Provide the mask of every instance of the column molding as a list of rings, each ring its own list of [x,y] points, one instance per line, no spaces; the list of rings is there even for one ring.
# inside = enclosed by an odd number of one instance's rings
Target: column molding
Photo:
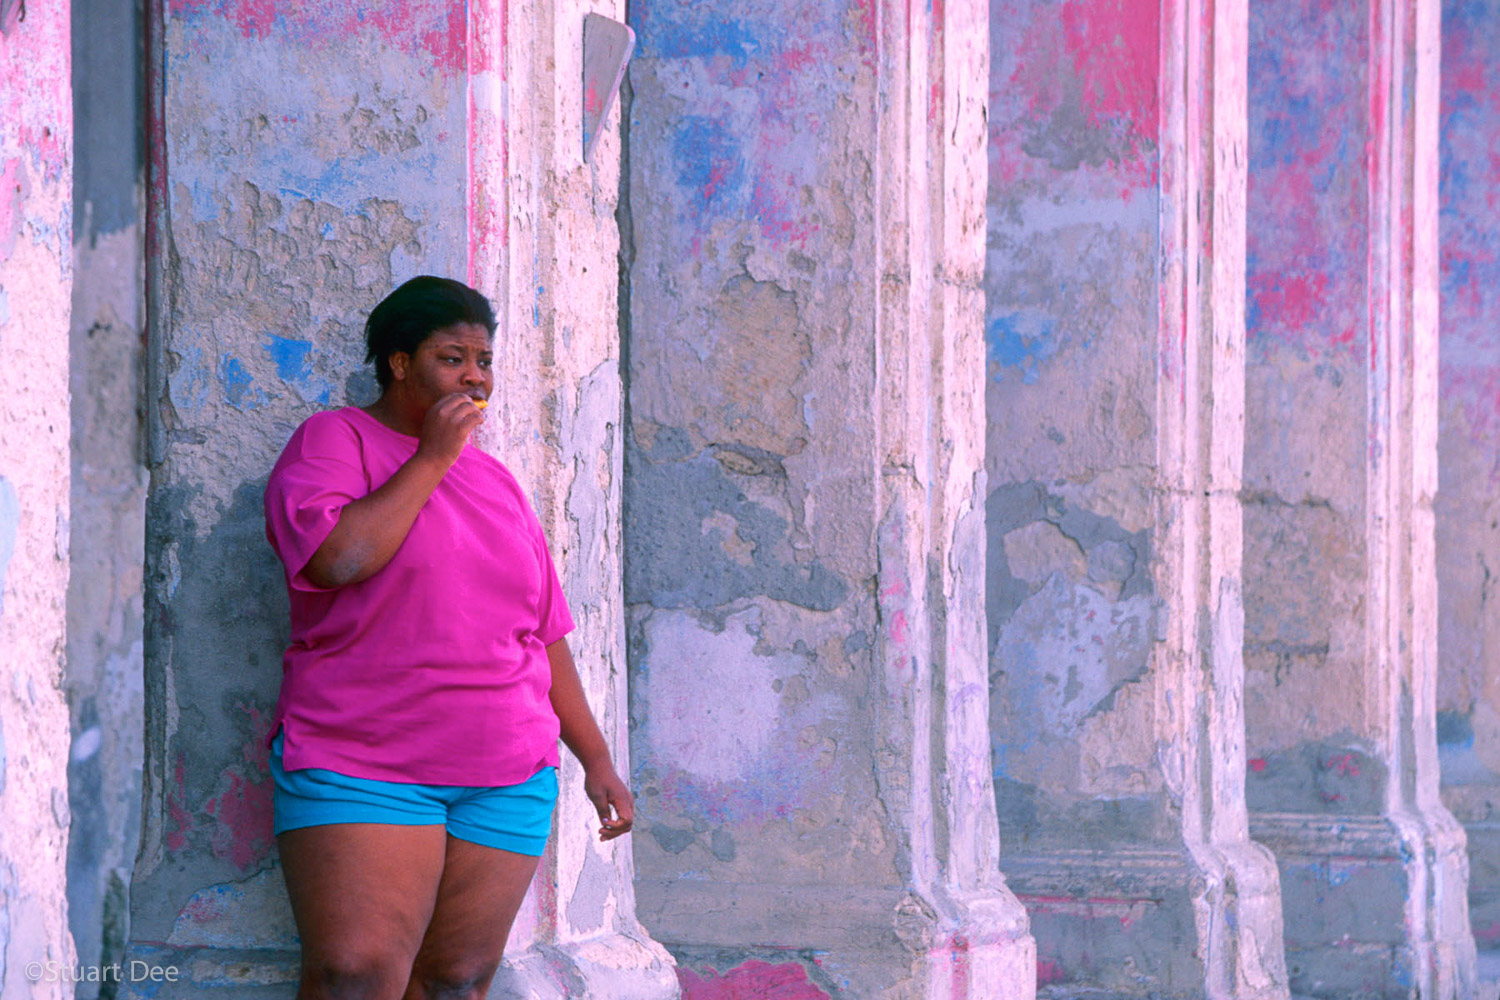
[[[1467,912],[1468,859],[1465,832],[1440,800],[1436,733],[1437,591],[1433,502],[1437,489],[1438,234],[1440,0],[1372,0],[1370,14],[1368,177],[1370,204],[1370,376],[1368,384],[1367,532],[1369,608],[1366,642],[1371,725],[1387,755],[1386,817],[1400,839],[1408,881],[1405,901],[1406,948],[1416,994],[1441,998],[1471,995],[1476,980],[1475,947]]]
[[[912,746],[910,758],[880,767],[881,797],[905,815],[907,891],[895,908],[896,932],[926,972],[922,997],[1030,1000],[1036,989],[1035,946],[1024,909],[1000,875],[998,826],[991,774],[985,617],[985,432],[983,343],[988,51],[988,6],[976,3],[921,7],[884,3],[878,6],[880,92],[891,112],[878,114],[875,201],[880,299],[876,335],[877,608],[882,625],[876,645],[886,699],[877,717],[884,741]]]
[[[1206,991],[1210,997],[1286,997],[1289,991],[1283,953],[1280,887],[1273,857],[1249,839],[1244,782],[1245,764],[1241,475],[1243,466],[1245,403],[1245,213],[1247,174],[1248,12],[1245,0],[1170,0],[1162,6],[1161,295],[1158,400],[1159,465],[1162,477],[1157,522],[1162,531],[1161,590],[1170,608],[1164,646],[1158,657],[1158,732],[1167,784],[1180,805],[1184,843],[1200,889],[1194,899]]]
[[[622,775],[630,775],[622,566],[623,404],[617,290],[619,235],[612,206],[619,194],[620,143],[614,115],[590,165],[582,162],[582,35],[584,14],[592,11],[623,20],[623,4],[577,0],[552,5],[529,0],[484,0],[469,7],[469,276],[495,302],[506,349],[496,354],[507,375],[491,440],[533,495],[578,626],[570,639],[586,694]],[[496,978],[493,995],[531,1000],[586,995],[635,1000],[667,1000],[680,994],[672,956],[643,929],[636,914],[632,836],[601,845],[579,762],[564,749],[554,834],[512,935],[511,950]]]

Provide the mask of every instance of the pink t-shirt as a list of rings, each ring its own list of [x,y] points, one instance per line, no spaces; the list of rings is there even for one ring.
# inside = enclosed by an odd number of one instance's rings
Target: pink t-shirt
[[[572,631],[572,620],[538,520],[514,477],[498,460],[472,446],[466,447],[422,508],[402,545],[384,568],[364,581],[333,589],[318,588],[302,574],[308,561],[334,527],[344,505],[381,487],[416,450],[418,439],[394,431],[356,407],[314,414],[294,433],[271,473],[265,496],[267,535],[285,568],[290,599],[291,641],[285,654],[283,682],[271,733],[283,730],[285,769],[322,768],[354,777],[427,784],[494,786],[520,783],[558,760],[559,722],[549,702],[550,665],[544,648]]]

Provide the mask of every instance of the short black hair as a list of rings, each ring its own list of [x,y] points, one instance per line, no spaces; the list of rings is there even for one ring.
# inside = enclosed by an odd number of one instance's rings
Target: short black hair
[[[491,304],[485,296],[456,279],[422,275],[404,282],[371,311],[365,326],[367,351],[366,362],[375,362],[377,381],[382,388],[387,387],[393,377],[389,357],[398,351],[413,355],[418,347],[436,331],[458,324],[466,323],[484,326],[492,338],[497,324]]]

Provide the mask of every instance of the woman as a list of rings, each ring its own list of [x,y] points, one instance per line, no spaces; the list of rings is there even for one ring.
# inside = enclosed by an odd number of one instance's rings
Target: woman
[[[599,812],[605,841],[629,832],[634,802],[589,711],[565,636],[574,627],[538,522],[514,477],[495,459],[468,444],[493,386],[491,343],[496,323],[487,299],[458,281],[424,276],[403,284],[370,313],[365,339],[383,395],[370,406],[317,413],[295,432],[272,472],[266,495],[267,535],[284,564],[291,602],[291,637],[272,733],[276,834],[303,951],[300,997],[483,997],[550,830],[559,735],[585,767],[585,791]]]

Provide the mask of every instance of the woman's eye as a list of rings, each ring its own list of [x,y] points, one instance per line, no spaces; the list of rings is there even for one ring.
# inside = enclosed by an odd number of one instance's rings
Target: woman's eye
[[[492,359],[484,358],[478,362],[479,367],[487,370],[492,368]]]

